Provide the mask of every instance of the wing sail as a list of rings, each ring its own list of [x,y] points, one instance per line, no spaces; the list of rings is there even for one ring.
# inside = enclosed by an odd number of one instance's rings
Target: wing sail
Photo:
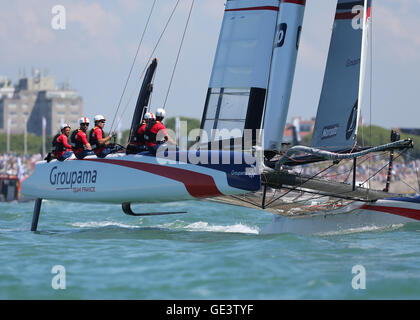
[[[338,0],[327,62],[322,90],[317,113],[314,131],[311,145],[318,148],[334,151],[352,148],[355,144],[360,105],[359,94],[359,89],[361,85],[361,67],[364,62],[362,58],[362,43],[367,9],[370,5],[370,1],[360,1]]]
[[[270,68],[272,52],[279,6],[279,0],[232,0],[227,1],[211,77],[201,124],[201,128],[206,134],[208,139],[201,138],[201,142],[221,140],[225,138],[221,135],[215,135],[215,130],[227,129],[231,134],[230,138],[242,138],[244,129],[260,129],[262,120]]]

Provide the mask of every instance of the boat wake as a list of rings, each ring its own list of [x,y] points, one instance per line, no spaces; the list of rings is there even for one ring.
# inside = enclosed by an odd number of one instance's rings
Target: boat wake
[[[259,228],[255,227],[248,226],[241,223],[230,225],[213,225],[203,221],[196,222],[189,224],[178,220],[174,222],[157,226],[163,228],[180,230],[196,232],[217,232],[234,233],[255,234],[259,234]]]
[[[350,228],[336,231],[324,232],[314,234],[314,235],[321,236],[342,235],[353,234],[357,233],[370,232],[381,232],[392,231],[400,229],[404,227],[404,224],[392,224],[394,225],[384,226],[367,226],[356,228]]]
[[[123,229],[145,229],[150,230],[150,229],[174,231],[203,232],[235,233],[248,234],[259,234],[259,229],[256,227],[246,225],[241,223],[230,225],[215,225],[202,221],[191,223],[189,223],[179,220],[172,222],[163,224],[151,225],[131,225],[113,221],[101,221],[79,222],[71,223],[70,226],[86,229],[114,228]]]
[[[126,229],[136,229],[140,228],[140,226],[124,224],[122,223],[110,221],[94,221],[90,222],[82,222],[70,223],[70,225],[74,227],[85,228],[97,228],[112,227],[116,227]]]

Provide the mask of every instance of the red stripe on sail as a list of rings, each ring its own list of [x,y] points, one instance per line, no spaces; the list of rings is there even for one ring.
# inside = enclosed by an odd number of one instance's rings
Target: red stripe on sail
[[[368,7],[367,12],[366,22],[371,16],[371,7]]]
[[[279,7],[275,6],[260,6],[258,7],[239,8],[233,9],[226,9],[225,12],[238,11],[247,11],[264,10],[279,11]],[[290,3],[294,4],[301,5],[305,6],[306,2],[306,0],[283,0],[280,2],[285,3]]]
[[[354,13],[350,11],[351,12],[336,13],[335,18],[335,20],[343,20],[352,19],[360,14],[360,12],[358,12]]]
[[[264,10],[279,11],[279,7],[273,6],[262,6],[258,7],[252,7],[244,8],[230,9],[226,9],[225,12],[236,11],[247,11]]]
[[[289,3],[301,5],[305,6],[306,4],[306,0],[283,0],[280,2],[285,3]]]
[[[396,207],[382,206],[378,206],[366,204],[361,207],[361,209],[370,210],[388,213],[405,217],[413,219],[418,220],[420,221],[420,210],[415,209]]]
[[[197,198],[203,198],[215,196],[220,196],[224,195],[218,189],[212,176],[183,169],[153,164],[122,160],[98,159],[83,159],[86,161],[91,161],[117,165],[151,173],[183,183],[190,195]]]

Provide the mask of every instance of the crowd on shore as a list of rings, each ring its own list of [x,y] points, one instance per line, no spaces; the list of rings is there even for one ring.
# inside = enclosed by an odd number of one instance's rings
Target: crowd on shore
[[[331,162],[320,164],[312,164],[295,167],[293,171],[309,176],[316,176],[318,178],[323,178],[338,181],[347,182],[351,182],[353,178],[353,160],[345,160],[325,171],[320,172],[332,164]],[[379,183],[385,185],[387,180],[389,165],[389,156],[384,157],[378,154],[368,159],[358,159],[356,174],[357,183],[359,184],[367,181]],[[420,159],[410,159],[402,160],[401,158],[393,162],[391,173],[391,181],[395,182],[398,181],[410,182],[416,184],[412,187],[418,189],[418,183],[420,176]]]
[[[20,180],[31,174],[34,168],[36,162],[41,160],[42,158],[40,154],[28,155],[26,156],[9,153],[11,154],[0,154],[0,175],[9,176],[17,176]]]

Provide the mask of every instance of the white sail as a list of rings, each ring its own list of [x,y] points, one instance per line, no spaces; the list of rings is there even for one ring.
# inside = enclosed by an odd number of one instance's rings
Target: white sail
[[[283,135],[286,123],[295,69],[303,18],[305,7],[305,0],[282,0],[279,13],[271,67],[269,86],[265,111],[264,126],[264,150],[273,150],[280,151],[282,145]]]
[[[231,0],[227,2],[207,96],[201,126],[211,140],[221,140],[221,138],[212,136],[212,129],[226,129],[231,130],[236,129],[237,137],[242,137],[244,129],[260,129],[261,125],[269,75],[273,44],[280,1],[276,0]]]
[[[351,148],[355,145],[360,105],[359,94],[363,72],[361,74],[362,56],[362,45],[363,33],[370,1],[338,0],[329,52],[322,90],[318,108],[314,131],[311,145],[318,148],[332,150],[342,150]]]
[[[360,73],[360,79],[358,101],[358,108],[356,125],[355,134],[357,133],[358,129],[360,114],[362,106],[364,106],[364,100],[365,96],[364,93],[366,73],[366,69],[368,60],[368,54],[370,47],[369,47],[372,35],[372,30],[371,25],[372,21],[371,12],[372,8],[371,4],[371,0],[365,0],[365,7],[363,19],[364,19],[362,42],[361,62]]]

